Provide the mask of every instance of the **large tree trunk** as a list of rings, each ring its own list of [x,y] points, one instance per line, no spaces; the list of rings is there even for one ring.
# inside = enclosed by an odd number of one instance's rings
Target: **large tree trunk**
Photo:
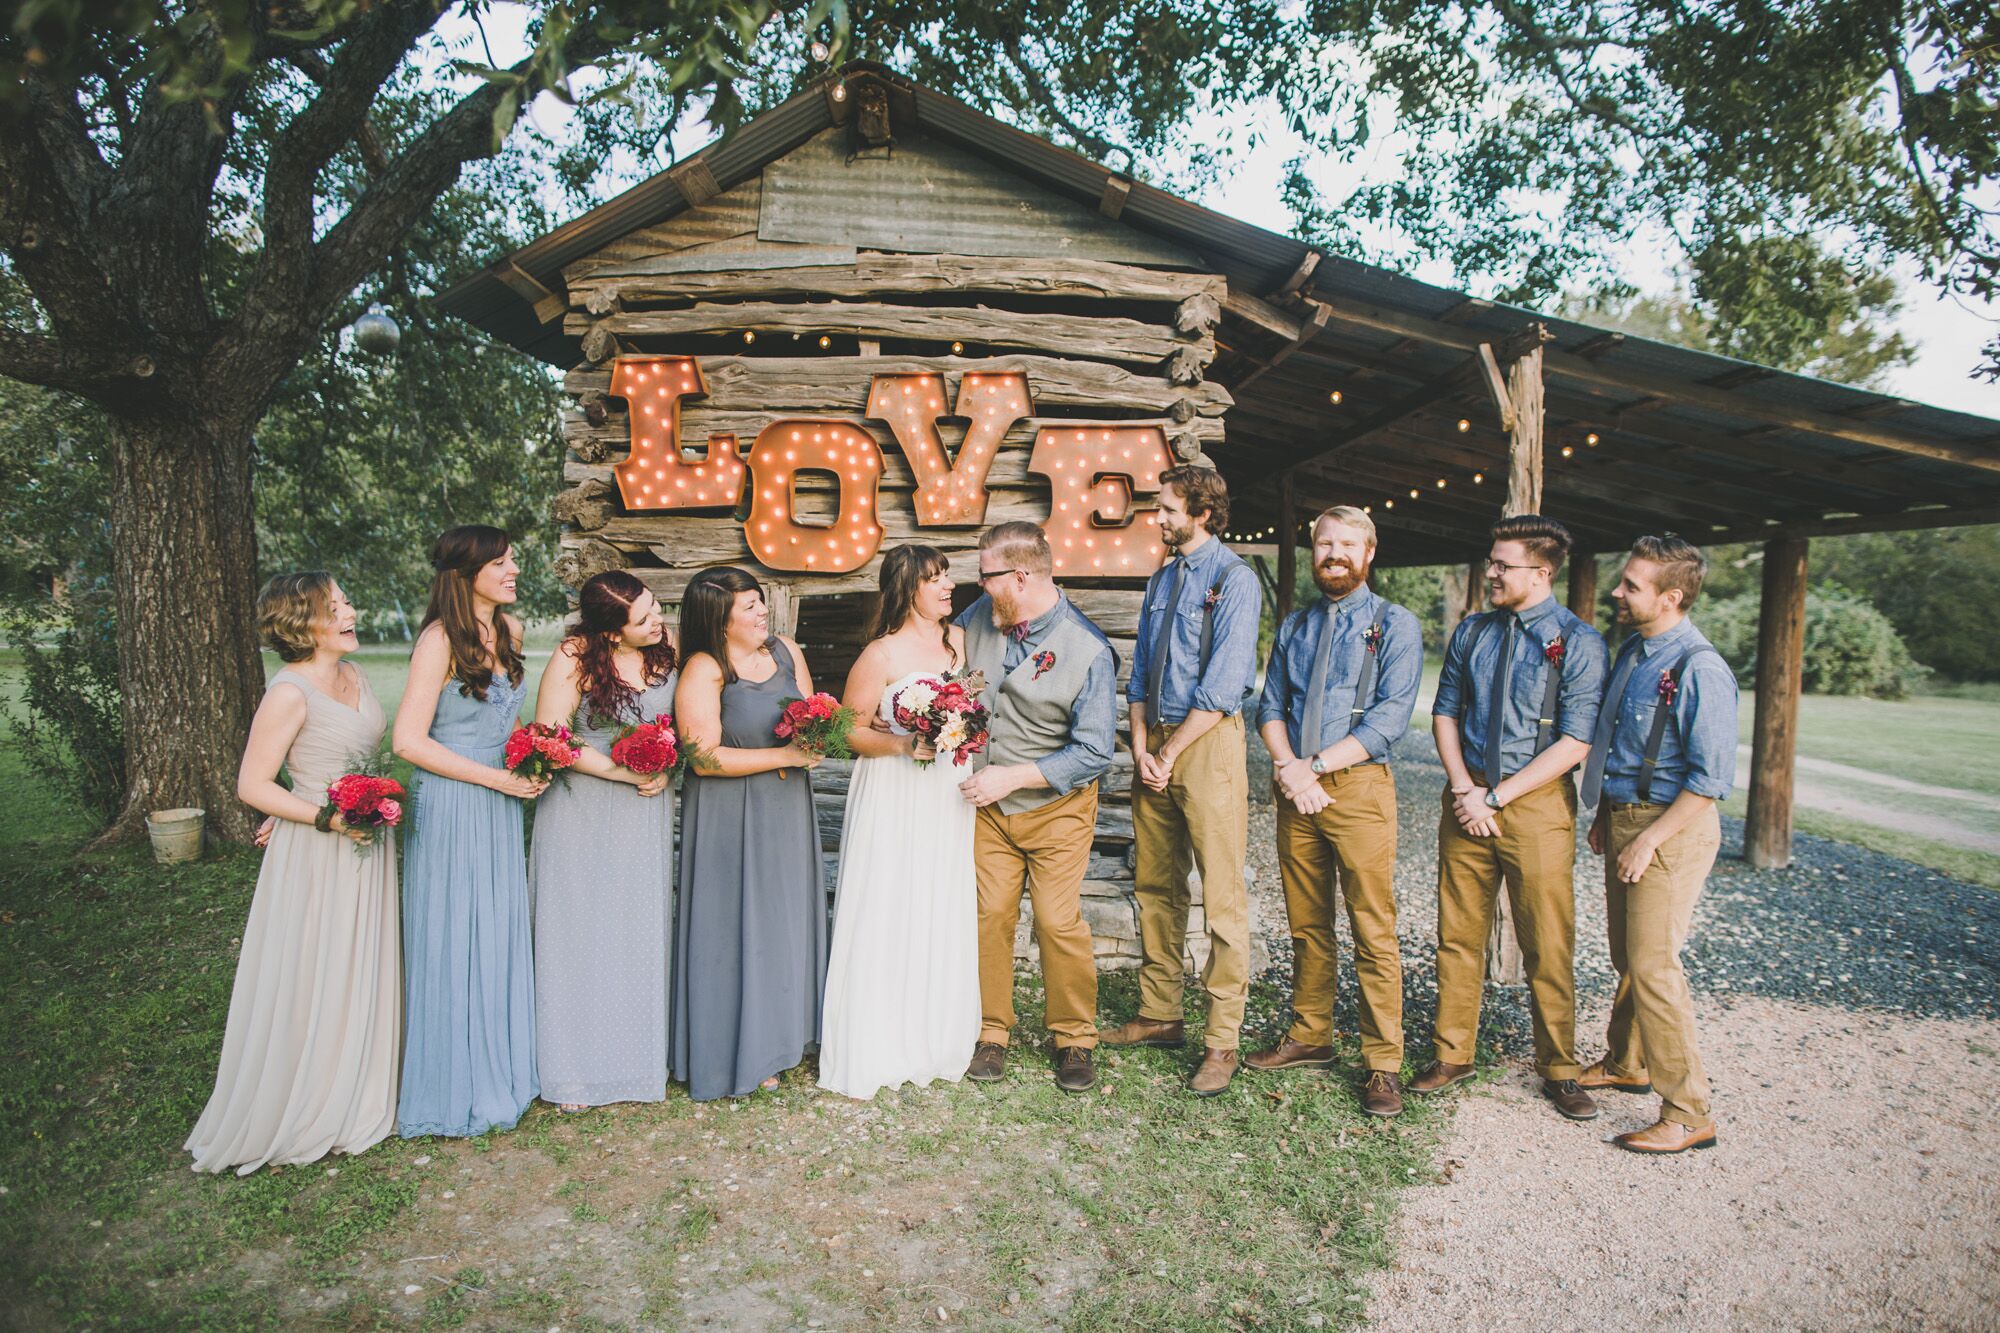
[[[236,775],[249,723],[264,686],[252,619],[256,558],[249,426],[172,414],[116,418],[112,510],[122,706],[128,767],[126,805],[104,838],[136,837],[149,810],[186,806],[205,808],[211,833],[230,840],[248,840],[254,817],[236,798]]]

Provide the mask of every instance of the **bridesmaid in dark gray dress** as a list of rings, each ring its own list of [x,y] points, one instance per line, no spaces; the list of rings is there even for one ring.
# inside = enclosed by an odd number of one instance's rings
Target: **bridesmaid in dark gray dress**
[[[741,569],[706,569],[689,581],[681,605],[682,668],[675,709],[677,722],[704,752],[704,768],[687,779],[681,808],[680,901],[674,937],[669,1062],[672,1077],[687,1082],[693,1100],[710,1100],[777,1086],[776,1074],[797,1064],[818,1037],[829,933],[820,844],[808,774],[818,759],[774,736],[783,698],[808,696],[814,687],[795,642],[771,634],[761,586]]]
[[[576,768],[540,798],[528,871],[535,915],[536,1049],[541,1095],[569,1112],[620,1101],[657,1101],[665,1097],[670,930],[673,901],[673,799],[670,773],[640,775],[609,758],[623,727],[673,712],[675,654],[653,594],[631,573],[619,569],[592,577],[578,590],[579,615],[552,657],[539,686],[536,721],[572,726],[580,743]]]

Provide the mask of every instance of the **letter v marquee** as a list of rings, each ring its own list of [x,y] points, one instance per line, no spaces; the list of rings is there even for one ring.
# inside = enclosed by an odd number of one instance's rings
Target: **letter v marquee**
[[[944,415],[944,379],[938,374],[878,375],[872,379],[866,415],[888,423],[916,478],[914,509],[920,526],[977,526],[984,521],[988,498],[985,481],[1002,439],[1014,424],[1032,413],[1025,373],[1015,372],[964,375],[960,385],[953,414],[968,422],[956,459],[948,461],[937,424]]]

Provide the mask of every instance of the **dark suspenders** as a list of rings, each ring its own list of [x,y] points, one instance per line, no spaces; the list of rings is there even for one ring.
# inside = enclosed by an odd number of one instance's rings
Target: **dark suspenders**
[[[1352,707],[1350,711],[1350,734],[1372,703],[1376,691],[1379,674],[1378,654],[1382,643],[1383,629],[1390,606],[1385,598],[1379,602],[1377,616],[1364,637],[1364,662],[1357,683]],[[1331,633],[1330,624],[1324,632]]]
[[[1547,662],[1548,673],[1537,723],[1535,749],[1536,755],[1546,749],[1551,742],[1559,708],[1562,674],[1560,662]],[[1489,707],[1504,707],[1505,700],[1493,700]],[[1566,645],[1566,636],[1560,635],[1552,643]],[[1546,662],[1546,646],[1543,653]],[[1499,778],[1494,776],[1493,781],[1498,782]],[[1489,625],[1499,621],[1488,621]]]
[[[1226,578],[1232,570],[1226,565],[1217,575],[1204,600],[1203,621],[1199,639],[1197,682],[1205,674],[1211,659],[1214,639],[1214,616]],[[1244,697],[1247,701],[1254,689],[1254,669],[1251,683],[1245,687]],[[1168,614],[1175,614],[1178,608],[1168,607]]]
[[[1637,801],[1642,804],[1650,803],[1652,782],[1658,762],[1671,705],[1669,701],[1661,701],[1656,708],[1641,764],[1641,771],[1637,781]],[[1681,681],[1690,663],[1705,653],[1718,653],[1713,647],[1703,646],[1690,651],[1668,674],[1672,684],[1672,695],[1677,697]],[[1621,699],[1613,703],[1622,708]]]

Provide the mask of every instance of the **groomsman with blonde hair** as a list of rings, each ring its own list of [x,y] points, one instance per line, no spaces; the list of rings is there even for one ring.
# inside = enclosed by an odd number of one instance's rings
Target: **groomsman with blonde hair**
[[[1128,692],[1135,771],[1132,792],[1136,855],[1135,887],[1143,949],[1139,1017],[1099,1036],[1108,1045],[1183,1046],[1184,950],[1191,904],[1189,871],[1199,870],[1210,948],[1201,978],[1209,1000],[1202,1059],[1188,1086],[1195,1095],[1209,1098],[1227,1090],[1239,1066],[1238,1046],[1250,979],[1250,923],[1244,869],[1248,813],[1244,708],[1254,681],[1261,589],[1254,571],[1218,537],[1228,522],[1229,500],[1223,477],[1212,468],[1184,464],[1165,470],[1160,477],[1158,524],[1172,557],[1149,580],[1142,606]]]
[[[1604,685],[1607,652],[1601,636],[1553,597],[1552,584],[1572,546],[1564,526],[1540,515],[1516,515],[1495,523],[1485,570],[1490,611],[1463,620],[1448,642],[1434,704],[1434,741],[1449,780],[1440,825],[1435,1060],[1410,1083],[1410,1091],[1429,1095],[1473,1076],[1488,941],[1498,892],[1506,886],[1528,977],[1535,1056],[1544,1096],[1567,1118],[1583,1120],[1599,1115],[1593,1097],[1580,1087],[1575,1051],[1574,928],[1575,787],[1569,774],[1588,753]]]
[[[1659,1155],[1712,1147],[1716,1141],[1709,1087],[1698,1050],[1691,997],[1680,957],[1696,905],[1721,844],[1717,802],[1732,791],[1737,752],[1737,682],[1727,664],[1687,616],[1705,578],[1706,562],[1698,548],[1672,535],[1643,537],[1634,545],[1612,597],[1620,624],[1636,630],[1620,648],[1586,762],[1580,800],[1593,813],[1589,847],[1604,859],[1609,944],[1618,984],[1608,1031],[1606,1058],[1585,1070],[1578,1082],[1585,1088],[1660,1094],[1661,1108],[1655,1125],[1615,1137],[1619,1147]]]
[[[1368,1072],[1360,1094],[1365,1112],[1390,1117],[1403,1110],[1400,1072],[1403,1059],[1402,982],[1393,883],[1398,826],[1395,785],[1386,760],[1407,729],[1421,682],[1423,655],[1420,624],[1412,613],[1381,598],[1366,584],[1376,552],[1376,526],[1361,509],[1341,505],[1320,513],[1313,526],[1312,573],[1323,597],[1289,616],[1276,631],[1257,720],[1273,761],[1278,855],[1293,950],[1293,1023],[1280,1042],[1247,1058],[1249,1066],[1263,1070],[1329,1066],[1335,1061],[1333,1016],[1338,983],[1336,916],[1344,898],[1355,952],[1362,1058]]]

